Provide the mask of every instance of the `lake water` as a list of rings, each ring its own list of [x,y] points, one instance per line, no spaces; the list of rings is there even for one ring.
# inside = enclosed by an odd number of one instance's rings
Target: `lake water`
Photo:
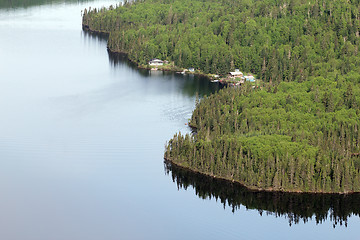
[[[36,240],[73,239],[251,239],[356,239],[360,233],[360,202],[358,196],[323,197],[284,195],[271,195],[248,192],[240,187],[210,180],[172,167],[163,162],[164,145],[177,131],[186,132],[190,131],[185,124],[191,115],[197,95],[201,96],[217,91],[219,86],[204,79],[167,73],[139,70],[127,62],[124,57],[109,55],[106,49],[106,39],[85,33],[81,29],[81,10],[90,6],[94,7],[109,6],[117,1],[21,1],[0,3],[0,145],[0,239],[32,239]]]

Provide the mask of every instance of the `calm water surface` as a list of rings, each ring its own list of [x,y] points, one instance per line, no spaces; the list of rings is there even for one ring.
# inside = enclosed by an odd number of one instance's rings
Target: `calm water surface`
[[[346,219],[347,226],[338,224],[333,228],[334,221],[331,217],[332,199],[326,198],[314,202],[305,217],[306,223],[302,219],[296,224],[289,224],[293,211],[304,208],[287,208],[287,198],[282,198],[281,209],[270,203],[275,201],[273,197],[253,195],[242,191],[240,195],[234,195],[234,189],[225,185],[217,186],[215,190],[201,178],[195,178],[184,173],[164,167],[163,158],[164,144],[178,131],[190,131],[185,124],[191,115],[197,93],[201,96],[216,91],[218,86],[192,76],[181,76],[170,73],[139,71],[120,56],[112,56],[107,53],[105,39],[84,33],[81,29],[81,10],[87,7],[108,6],[117,2],[101,0],[85,2],[71,1],[65,3],[44,1],[7,6],[1,3],[0,18],[0,234],[0,239],[88,239],[305,239],[339,239],[339,237],[356,239],[360,234],[360,226],[358,197],[341,203],[339,218]],[[328,215],[317,221],[317,206]],[[290,202],[302,205],[311,200],[304,199]]]

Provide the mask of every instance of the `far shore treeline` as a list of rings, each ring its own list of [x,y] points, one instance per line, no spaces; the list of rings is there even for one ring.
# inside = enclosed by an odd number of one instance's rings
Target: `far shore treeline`
[[[360,192],[360,50],[360,0],[245,0],[241,1],[161,0],[145,0],[132,3],[127,2],[121,6],[84,11],[83,24],[85,28],[93,31],[109,33],[108,47],[111,51],[127,53],[130,60],[144,66],[151,58],[158,58],[172,62],[178,67],[187,68],[193,67],[204,73],[224,75],[235,68],[255,74],[260,83],[255,88],[249,84],[244,84],[240,87],[223,89],[216,94],[204,98],[197,105],[190,122],[197,134],[176,134],[166,147],[165,158],[176,164],[205,174],[239,182],[250,188],[283,191],[341,193]]]

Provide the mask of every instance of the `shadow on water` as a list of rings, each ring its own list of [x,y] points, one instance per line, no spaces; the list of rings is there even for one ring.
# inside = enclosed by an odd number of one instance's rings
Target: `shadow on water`
[[[318,225],[328,220],[332,221],[334,229],[338,225],[343,225],[347,227],[347,221],[353,215],[359,216],[360,212],[360,194],[350,194],[346,195],[334,194],[301,194],[287,193],[256,191],[251,191],[239,184],[217,179],[187,170],[187,169],[174,165],[167,161],[164,161],[165,173],[172,176],[173,181],[177,184],[178,189],[192,187],[195,191],[198,197],[204,199],[210,199],[214,198],[220,201],[223,205],[232,208],[233,213],[239,209],[242,204],[247,209],[257,209],[260,215],[264,214],[287,218],[290,226],[293,224],[297,224],[302,221],[306,223],[314,218]]]
[[[138,68],[136,64],[129,61],[126,54],[117,53],[113,53],[108,50],[110,65],[114,68],[125,65],[135,70],[137,70],[140,75],[146,78],[154,78],[171,81],[176,80],[178,87],[184,95],[191,97],[198,95],[200,97],[211,94],[216,92],[223,87],[223,86],[218,83],[213,83],[207,78],[202,76],[198,76],[191,74],[186,74],[184,75],[169,71],[153,71],[146,69],[142,69]]]
[[[84,30],[83,29],[82,33],[84,37],[86,40],[90,40],[100,43],[105,43],[106,45],[108,38],[108,34],[102,33],[97,33]]]
[[[224,86],[218,83],[211,82],[208,78],[191,74],[186,74],[184,75],[169,71],[152,71],[145,69],[138,68],[136,64],[128,60],[127,54],[119,53],[114,53],[108,50],[108,54],[109,62],[110,66],[115,69],[125,66],[129,68],[138,72],[142,77],[147,78],[152,78],[157,79],[163,81],[171,81],[176,80],[177,88],[185,95],[191,97],[197,96],[202,97],[209,95],[218,91]],[[108,38],[107,34],[96,33],[83,30],[84,38],[94,40],[101,44],[107,43]]]
[[[181,77],[186,79],[185,80],[183,87],[183,92],[187,94],[189,96],[196,96],[197,93],[200,97],[214,93],[220,90],[220,89],[224,87],[218,83],[212,83],[208,78],[201,76],[195,76],[190,74],[190,75],[181,76]]]
[[[149,70],[143,69],[139,69],[136,64],[128,60],[127,54],[119,53],[114,53],[110,51],[108,51],[109,63],[112,66],[110,67],[116,68],[120,66],[126,65],[128,67],[134,70],[138,70],[138,71],[141,76],[148,77],[150,76],[150,74]]]

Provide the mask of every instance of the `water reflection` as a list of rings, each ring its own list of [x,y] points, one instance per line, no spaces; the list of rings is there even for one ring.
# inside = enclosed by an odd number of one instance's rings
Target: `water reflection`
[[[201,76],[197,76],[192,74],[188,74],[184,75],[176,73],[169,71],[152,71],[145,69],[139,69],[136,64],[128,60],[127,55],[122,53],[114,53],[108,50],[109,65],[114,69],[120,69],[123,65],[139,73],[142,77],[149,78],[157,79],[162,82],[162,84],[166,81],[173,84],[177,84],[176,88],[180,89],[183,94],[189,97],[194,97],[197,95],[200,97],[211,94],[216,92],[224,86],[220,85],[222,84],[210,82],[208,78]],[[97,41],[97,43],[102,45],[107,42],[108,36],[107,34],[101,34],[87,31],[83,29],[83,33],[85,40]]]
[[[204,199],[210,199],[214,198],[222,203],[224,207],[228,206],[234,212],[244,206],[248,209],[257,209],[260,215],[264,213],[278,217],[286,217],[289,221],[289,225],[296,224],[302,221],[306,223],[314,218],[318,225],[328,220],[332,221],[334,228],[339,225],[343,225],[347,227],[347,221],[353,215],[359,216],[360,212],[360,194],[339,195],[335,194],[296,194],[250,191],[239,184],[213,178],[197,173],[192,172],[186,169],[176,166],[165,160],[164,165],[166,174],[171,175],[173,180],[177,185],[178,189],[182,188],[186,190],[189,186],[193,187],[198,197]]]
[[[109,63],[112,66],[110,67],[116,68],[120,66],[125,65],[134,70],[138,70],[138,71],[142,76],[146,77],[150,76],[150,74],[148,70],[144,69],[138,69],[135,63],[132,62],[128,60],[128,58],[126,54],[119,53],[115,53],[108,51]]]
[[[198,95],[202,97],[216,92],[223,87],[223,86],[218,83],[214,83],[210,82],[208,78],[200,76],[195,76],[192,74],[184,75],[172,72],[166,71],[152,71],[145,69],[141,69],[137,68],[136,64],[130,62],[125,54],[117,53],[113,53],[109,51],[109,60],[110,64],[113,68],[117,68],[122,65],[126,65],[131,68],[138,71],[140,75],[151,78],[165,80],[172,83],[175,79],[175,83],[179,89],[181,89],[182,93],[187,96],[192,97]]]
[[[86,41],[96,42],[98,44],[102,44],[103,46],[104,42],[106,44],[108,39],[108,35],[107,34],[97,33],[87,31],[83,30],[82,33],[83,36]]]

